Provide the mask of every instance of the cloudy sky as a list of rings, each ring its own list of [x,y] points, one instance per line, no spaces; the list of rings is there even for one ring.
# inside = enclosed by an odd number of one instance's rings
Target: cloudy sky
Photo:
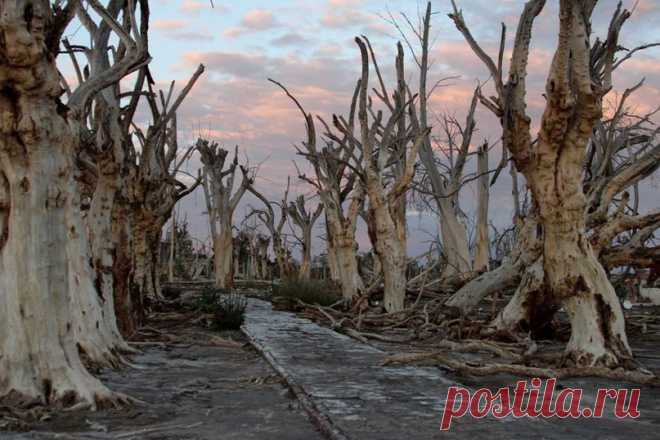
[[[294,159],[303,168],[304,161],[295,155],[294,146],[304,135],[304,123],[296,109],[267,78],[273,78],[287,85],[309,111],[323,115],[346,112],[359,70],[359,53],[353,40],[356,35],[366,35],[371,39],[383,70],[391,73],[398,33],[386,19],[391,14],[403,23],[402,11],[415,23],[426,4],[415,0],[215,0],[213,9],[208,0],[153,0],[152,4],[150,51],[154,59],[151,65],[157,80],[164,84],[174,79],[181,86],[200,62],[208,68],[181,109],[179,116],[180,144],[185,145],[200,133],[229,147],[238,144],[253,165],[261,164],[256,186],[271,199],[279,201],[289,175],[295,177]],[[455,77],[434,94],[431,101],[434,115],[451,114],[463,119],[475,84],[488,79],[485,69],[468,48],[447,16],[451,7],[450,0],[433,1],[433,58],[432,82],[445,77]],[[459,0],[467,23],[484,48],[496,57],[501,21],[507,25],[510,43],[524,0]],[[557,19],[556,1],[550,0],[536,23],[530,67],[529,103],[532,114],[538,114],[543,107],[542,88],[556,39]],[[644,89],[631,101],[640,112],[660,104],[660,51],[654,48],[628,61],[617,76],[615,86],[620,91],[646,77]],[[622,44],[627,47],[660,40],[660,0],[624,1],[624,5],[635,10],[623,33]],[[491,216],[496,225],[505,225],[511,217],[510,182],[505,175],[493,190]],[[421,253],[438,228],[432,217],[411,214],[411,254]],[[203,197],[200,190],[183,203],[182,207],[198,238],[204,241],[208,236]],[[475,145],[485,139],[495,142],[499,136],[498,122],[486,111],[480,110]],[[601,0],[594,18],[595,35],[604,35],[617,0]],[[466,210],[471,210],[474,188],[468,187],[462,193]],[[240,219],[254,200],[247,196],[235,216]],[[310,187],[294,180],[294,193],[310,193]],[[366,235],[360,230],[361,251],[368,248]],[[192,171],[199,163],[194,157],[189,166]],[[496,163],[498,154],[492,154],[491,165]]]

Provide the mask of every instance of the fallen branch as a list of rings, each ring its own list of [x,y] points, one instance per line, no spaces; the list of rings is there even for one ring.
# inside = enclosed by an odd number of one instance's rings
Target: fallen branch
[[[599,377],[619,381],[623,381],[642,384],[660,385],[660,379],[650,372],[642,370],[626,370],[622,368],[612,369],[604,367],[580,367],[558,368],[541,368],[515,364],[490,363],[486,364],[480,363],[469,363],[451,358],[441,353],[414,353],[410,354],[398,354],[389,357],[383,362],[382,366],[401,364],[443,365],[461,374],[467,374],[477,376],[488,376],[503,373],[518,376],[523,376],[543,378],[555,378],[560,379],[572,377]]]

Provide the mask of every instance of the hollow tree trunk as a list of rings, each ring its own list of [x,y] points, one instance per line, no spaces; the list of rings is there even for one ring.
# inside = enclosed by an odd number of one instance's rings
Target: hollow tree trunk
[[[543,259],[539,258],[538,260],[526,267],[519,284],[512,298],[496,318],[493,323],[494,328],[501,333],[510,334],[519,332],[530,333],[535,340],[546,336],[546,329],[552,320],[558,308],[553,301],[544,279]]]
[[[623,314],[617,297],[604,269],[598,260],[585,233],[583,212],[579,212],[579,217],[568,210],[554,211],[552,217],[546,217],[544,223],[545,228],[544,259],[545,277],[557,301],[561,303],[568,314],[571,325],[571,336],[566,349],[567,359],[577,365],[601,365],[612,366],[632,357],[626,334]],[[573,215],[573,227],[567,227]]]

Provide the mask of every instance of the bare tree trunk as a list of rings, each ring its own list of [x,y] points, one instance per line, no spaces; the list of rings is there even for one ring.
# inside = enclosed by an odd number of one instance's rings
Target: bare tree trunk
[[[174,208],[171,221],[170,244],[169,250],[168,269],[168,281],[173,283],[174,279],[174,264],[175,254],[176,232],[176,210]]]
[[[82,248],[79,253],[74,253],[71,258],[72,272],[77,279],[85,279],[79,273],[88,269],[88,256],[90,252],[93,269],[93,287],[97,293],[96,297],[89,300],[97,302],[98,306],[87,305],[80,309],[80,320],[76,326],[79,336],[79,342],[82,347],[90,346],[89,350],[85,349],[91,360],[101,365],[118,365],[117,351],[131,351],[119,331],[115,310],[113,269],[115,249],[112,230],[113,224],[112,212],[116,193],[118,189],[115,173],[101,173],[98,179],[87,218],[91,242],[89,248],[85,243],[81,243]],[[97,333],[104,335],[103,345],[91,343],[88,339]],[[93,311],[98,308],[101,314]],[[107,169],[112,170],[109,164]]]
[[[571,337],[566,349],[567,357],[577,365],[615,365],[624,360],[632,357],[625,331],[625,325],[620,303],[603,267],[597,258],[585,233],[584,196],[580,190],[572,198],[568,193],[562,197],[563,203],[550,207],[540,203],[544,230],[544,259],[545,277],[556,301],[560,301],[568,314],[571,324]],[[575,184],[579,185],[581,177],[576,176]]]
[[[70,286],[77,286],[71,297],[72,324],[79,349],[84,353],[91,363],[104,367],[118,367],[122,361],[119,351],[132,351],[123,339],[117,327],[114,305],[111,267],[112,263],[108,261],[108,266],[103,268],[102,276],[95,278],[89,260],[89,248],[78,201],[74,201],[67,211],[67,221],[70,229],[65,258],[69,265]],[[103,281],[107,282],[110,286],[98,285]],[[75,190],[71,189],[71,194],[75,194]]]
[[[291,277],[291,270],[289,262],[287,250],[279,233],[275,233],[272,238],[273,247],[279,272],[280,279],[287,279]]]
[[[339,280],[339,272],[337,256],[335,240],[330,230],[328,215],[326,211],[325,218],[326,239],[327,247],[327,261],[328,267],[330,274],[330,280],[338,282]]]
[[[469,249],[465,228],[458,218],[449,198],[443,198],[439,200],[438,206],[441,214],[440,228],[442,239],[443,253],[447,260],[447,266],[443,273],[443,277],[447,278],[449,277],[467,275],[472,271]]]
[[[265,280],[269,279],[268,260],[268,251],[270,243],[270,239],[268,237],[259,235],[257,238],[257,249],[258,275],[259,279]]]
[[[476,306],[482,299],[491,294],[505,291],[518,285],[521,278],[521,267],[510,261],[505,261],[499,266],[491,271],[483,273],[466,284],[455,293],[450,298],[446,303],[447,306],[456,307],[462,314],[466,314]]]
[[[314,225],[321,214],[323,210],[323,205],[319,204],[313,212],[307,210],[305,197],[302,195],[296,199],[295,203],[291,202],[288,206],[287,210],[288,216],[300,230],[300,236],[295,235],[302,247],[302,256],[298,276],[301,279],[306,280],[310,278],[311,270],[311,260],[312,232]]]
[[[356,245],[354,235],[350,234],[346,234],[341,231],[337,231],[336,236],[336,255],[338,267],[338,272],[339,278],[342,288],[343,297],[350,300],[356,297],[364,290],[364,286],[358,270],[356,254]]]
[[[477,172],[480,176],[478,180],[478,192],[477,225],[476,250],[473,270],[479,273],[488,271],[490,267],[490,243],[488,231],[489,186],[488,165],[488,144],[484,144],[480,149],[478,155],[478,163]]]
[[[160,235],[161,229],[155,220],[151,220],[138,215],[138,220],[134,222],[132,230],[134,243],[133,254],[133,264],[135,276],[135,285],[137,289],[136,295],[140,297],[146,308],[150,307],[157,302],[163,299],[159,288],[160,286],[158,271],[160,239]]]
[[[603,97],[611,88],[612,71],[616,68],[615,54],[619,51],[618,40],[620,29],[630,15],[629,11],[617,8],[608,30],[608,36],[603,42],[591,43],[591,16],[596,2],[582,2],[578,0],[561,0],[559,11],[559,37],[546,84],[546,104],[536,143],[532,141],[530,116],[526,113],[526,76],[533,23],[544,7],[544,0],[527,2],[521,16],[511,60],[510,80],[504,89],[501,70],[476,43],[456,6],[450,16],[478,56],[485,62],[494,78],[499,97],[489,101],[484,98],[482,102],[502,115],[504,145],[512,154],[517,168],[525,176],[538,210],[540,226],[537,233],[543,244],[543,286],[538,281],[540,270],[527,272],[530,288],[520,289],[516,302],[523,304],[523,293],[531,300],[536,299],[530,291],[547,290],[548,303],[564,306],[571,324],[571,335],[564,357],[579,366],[614,366],[629,360],[632,355],[627,339],[622,311],[614,290],[587,237],[587,200],[583,188],[584,170],[587,148],[595,126],[602,116]]]
[[[215,281],[216,287],[224,289],[229,289],[233,287],[234,271],[234,265],[233,258],[234,254],[233,241],[231,231],[231,220],[222,217],[218,233],[214,240],[214,265]]]
[[[304,231],[303,245],[302,254],[301,265],[299,271],[299,278],[305,280],[310,279],[311,275],[311,229]]]
[[[233,214],[246,190],[251,187],[254,181],[254,176],[250,177],[247,168],[240,166],[242,180],[238,189],[232,195],[236,171],[239,167],[238,160],[238,147],[235,148],[233,161],[225,168],[229,151],[222,148],[217,144],[200,138],[196,143],[196,148],[199,152],[204,168],[203,186],[209,217],[210,227],[214,248],[214,267],[216,287],[228,289],[233,287],[234,272],[239,269],[239,264],[234,265],[234,252],[232,234],[232,226]]]
[[[389,312],[402,311],[404,307],[407,279],[406,275],[407,259],[406,249],[404,248],[405,242],[398,239],[397,234],[397,229],[383,200],[378,200],[378,194],[369,197],[369,210],[373,213],[369,216],[373,219],[377,231],[374,246],[383,274],[384,294],[384,307]]]
[[[77,345],[80,334],[74,326],[80,324],[93,332],[86,341],[99,342],[101,337],[89,321],[75,322],[80,312],[75,306],[86,303],[97,318],[102,314],[89,265],[80,255],[87,255],[86,233],[79,210],[80,195],[74,176],[79,130],[75,119],[67,115],[59,98],[61,87],[49,36],[58,31],[49,1],[17,1],[0,4],[2,40],[0,69],[5,84],[0,100],[3,121],[0,128],[0,293],[0,399],[19,405],[49,404],[60,408],[80,404],[94,407],[116,397],[87,371],[81,362]]]
[[[134,281],[133,254],[133,245],[131,229],[129,218],[129,209],[126,205],[125,197],[121,196],[115,205],[113,212],[113,221],[112,232],[115,245],[115,251],[113,265],[113,277],[115,312],[119,329],[125,337],[131,336],[140,324],[144,321],[145,311],[143,300]]]
[[[538,235],[539,227],[538,220],[534,215],[524,218],[516,218],[517,226],[517,245],[511,254],[504,260],[500,266],[493,270],[480,275],[463,286],[445,303],[449,306],[455,307],[464,314],[476,307],[483,298],[490,294],[507,290],[517,286],[521,279],[526,267],[534,263],[540,257],[542,244]]]

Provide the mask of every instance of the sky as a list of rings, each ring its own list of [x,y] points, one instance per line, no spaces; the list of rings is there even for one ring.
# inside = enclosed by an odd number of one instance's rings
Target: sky
[[[164,85],[174,80],[182,87],[200,62],[206,66],[206,71],[178,112],[179,145],[189,145],[200,134],[230,148],[239,144],[242,160],[247,156],[251,165],[260,165],[255,187],[272,200],[281,200],[288,176],[292,177],[292,194],[311,194],[311,187],[297,179],[294,161],[305,170],[305,159],[296,156],[294,146],[304,138],[304,122],[294,106],[268,78],[283,82],[310,112],[328,117],[333,113],[346,113],[359,71],[359,53],[353,37],[364,34],[371,40],[383,72],[392,72],[396,46],[401,36],[388,19],[392,15],[405,27],[401,11],[415,23],[427,4],[416,0],[248,0],[237,1],[214,0],[214,7],[206,0],[152,0],[151,5],[150,52],[153,58],[151,69],[158,83]],[[487,71],[469,49],[447,15],[451,8],[450,0],[433,1],[432,37],[433,41],[431,82],[450,77],[431,97],[432,120],[448,113],[463,121],[475,85],[488,79]],[[496,58],[501,22],[507,26],[509,50],[519,15],[525,2],[521,0],[457,0],[470,29],[486,51]],[[534,29],[529,71],[528,103],[531,115],[539,115],[544,105],[542,94],[546,75],[557,36],[557,1],[549,0]],[[645,77],[645,86],[630,101],[639,112],[647,111],[660,104],[660,49],[651,49],[627,62],[615,78],[615,89],[620,92]],[[624,29],[621,41],[626,48],[660,40],[660,1],[656,0],[623,1],[625,7],[634,8],[634,13]],[[409,217],[409,254],[422,254],[437,233],[437,221],[432,215],[411,210]],[[504,174],[492,189],[490,218],[497,227],[503,228],[510,222],[512,211],[509,174]],[[207,241],[209,235],[202,190],[186,198],[178,208],[179,216],[187,218],[197,239]],[[500,137],[499,122],[483,108],[477,111],[478,130],[473,140],[475,146],[487,139],[494,145]],[[594,16],[594,34],[604,35],[616,0],[601,0]],[[468,184],[462,193],[461,204],[468,213],[472,210],[476,189]],[[246,196],[235,214],[235,224],[258,202],[251,196]],[[361,252],[370,249],[365,229],[362,224],[357,234]],[[199,166],[199,158],[193,157],[186,166],[192,172]],[[68,34],[80,39],[82,31],[73,26]],[[651,205],[660,206],[656,193],[649,192]],[[492,167],[500,158],[495,150],[489,159]],[[315,254],[324,251],[319,239],[315,243]],[[321,236],[322,225],[319,221],[315,236]],[[413,57],[407,49],[409,64]]]

